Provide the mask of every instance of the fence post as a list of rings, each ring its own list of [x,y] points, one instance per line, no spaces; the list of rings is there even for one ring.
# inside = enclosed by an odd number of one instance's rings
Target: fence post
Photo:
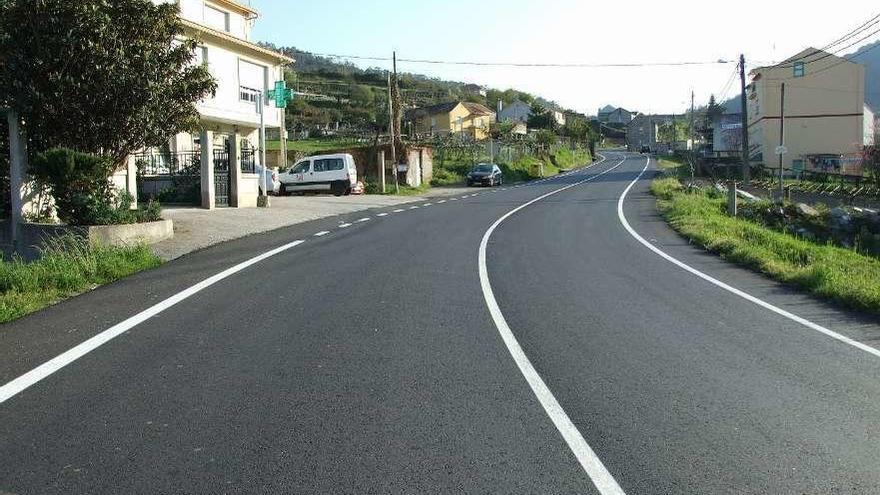
[[[386,178],[385,157],[385,153],[383,149],[378,152],[378,176],[380,183],[381,193],[386,194]]]
[[[733,217],[737,217],[737,202],[736,185],[735,181],[732,180],[728,182],[728,214]]]

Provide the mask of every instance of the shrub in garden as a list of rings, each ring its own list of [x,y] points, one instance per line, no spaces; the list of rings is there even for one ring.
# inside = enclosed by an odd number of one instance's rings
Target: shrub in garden
[[[157,220],[159,215],[158,205],[151,202],[145,210],[130,210],[133,198],[127,193],[117,194],[109,179],[114,170],[113,162],[108,158],[80,152],[64,148],[55,148],[36,155],[30,165],[29,172],[39,185],[47,189],[54,198],[58,217],[65,223],[71,225],[102,225]]]

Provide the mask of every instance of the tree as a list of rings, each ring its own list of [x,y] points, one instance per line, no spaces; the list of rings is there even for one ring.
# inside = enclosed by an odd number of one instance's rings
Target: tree
[[[533,103],[531,106],[531,110],[527,124],[529,128],[540,129],[555,130],[556,122],[551,112],[545,108],[537,104]]]
[[[183,26],[178,17],[178,7],[172,3],[155,4],[149,0],[5,0],[0,3],[0,82],[0,101],[5,100],[23,117],[32,154],[56,147],[63,147],[104,157],[117,166],[131,153],[144,147],[161,145],[178,132],[195,130],[200,122],[195,103],[216,90],[216,84],[205,65],[194,63],[197,41],[188,39],[182,41]]]

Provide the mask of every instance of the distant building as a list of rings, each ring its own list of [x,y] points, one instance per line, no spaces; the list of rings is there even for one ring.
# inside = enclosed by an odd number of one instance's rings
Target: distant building
[[[597,116],[598,120],[603,123],[625,124],[629,124],[635,116],[635,114],[623,108],[618,108],[608,105],[598,110]]]
[[[531,115],[531,106],[528,104],[520,100],[515,100],[514,102],[502,107],[497,116],[499,122],[516,122],[527,123],[530,115]]]
[[[627,124],[626,141],[628,151],[640,152],[643,148],[647,148],[652,152],[657,150],[658,120],[656,116],[639,114]]]
[[[726,156],[739,155],[742,153],[742,113],[735,114],[722,114],[715,117],[712,123],[712,152],[719,156],[726,155]]]
[[[489,127],[496,121],[496,114],[482,104],[455,101],[426,107],[412,109],[405,112],[404,119],[416,133],[447,134],[467,134],[477,140],[488,138]]]
[[[780,118],[781,84],[785,82],[785,146],[787,151],[783,156],[783,167],[795,170],[808,170],[819,164],[846,162],[842,157],[858,155],[865,145],[873,141],[870,127],[873,116],[865,104],[865,67],[859,64],[823,51],[809,48],[774,66],[756,68],[750,73],[751,82],[747,89],[750,154],[753,161],[775,166],[777,162],[776,150],[780,140]],[[839,166],[840,173],[850,173]]]
[[[461,88],[466,92],[475,95],[483,96],[484,98],[487,94],[487,91],[485,87],[475,84],[466,84]]]

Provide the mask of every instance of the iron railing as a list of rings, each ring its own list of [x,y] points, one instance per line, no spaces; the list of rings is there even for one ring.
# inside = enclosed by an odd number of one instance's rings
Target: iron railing
[[[159,151],[145,151],[134,155],[135,162],[139,176],[152,176],[199,175],[201,167],[199,150],[188,151],[171,153]]]
[[[242,172],[247,173],[256,173],[256,149],[253,147],[242,147],[241,152],[240,168]]]

